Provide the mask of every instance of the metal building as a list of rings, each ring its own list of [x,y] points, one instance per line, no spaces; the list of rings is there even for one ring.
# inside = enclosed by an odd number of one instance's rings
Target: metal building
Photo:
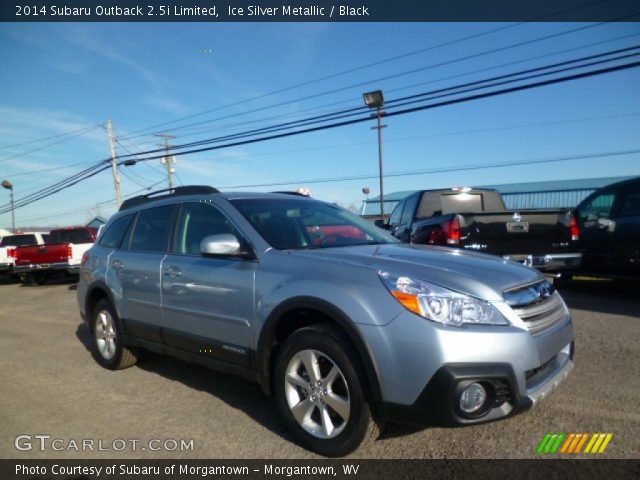
[[[533,182],[478,186],[482,188],[490,188],[498,190],[504,199],[507,209],[567,208],[575,207],[590,194],[599,188],[621,181],[634,178],[632,175],[616,177],[596,178]],[[385,216],[388,217],[398,203],[417,190],[411,190],[385,194],[384,203]],[[377,219],[380,215],[379,197],[363,200],[361,215],[366,218]]]

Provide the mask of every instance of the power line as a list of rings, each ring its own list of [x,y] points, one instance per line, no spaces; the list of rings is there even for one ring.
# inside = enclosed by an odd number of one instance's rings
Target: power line
[[[387,93],[391,93],[412,88],[423,85],[430,84],[492,70],[523,63],[533,60],[540,59],[584,49],[633,37],[640,36],[640,33],[633,33],[605,40],[565,49],[497,65],[454,75],[452,75],[393,89],[385,90]],[[262,123],[273,119],[284,118],[299,117],[304,113],[342,104],[351,103],[353,99],[347,99],[301,110],[297,112],[280,114],[221,126],[215,128],[201,129],[194,132],[182,133],[180,138],[206,133],[223,130],[227,130],[234,127],[255,123]],[[143,142],[142,145],[149,145],[156,142]],[[353,107],[363,109],[365,107]]]
[[[526,22],[520,22],[503,26],[434,45],[425,47],[377,61],[324,76],[279,89],[274,91],[238,101],[233,103],[209,109],[173,120],[135,131],[130,133],[129,136],[145,131],[151,130],[207,114],[254,101],[263,98],[310,85],[341,76],[408,57],[475,39],[512,28],[530,22],[539,21],[602,3],[609,0],[597,0],[595,1],[536,17],[531,19]],[[624,19],[624,16],[620,19],[613,19],[612,21]]]
[[[548,65],[480,80],[450,87],[415,94],[388,101],[385,105],[386,110],[454,95],[458,95],[481,89],[488,88],[554,74],[623,59],[638,55],[638,53],[623,55],[617,57],[554,70],[549,70],[559,66],[571,65],[589,60],[640,49],[640,45],[635,46]],[[249,137],[261,134],[271,133],[290,129],[296,127],[301,127],[360,115],[360,107],[356,107],[313,117],[218,137],[173,146],[172,150],[177,150],[197,146]],[[145,155],[157,153],[162,149],[153,149],[142,152],[138,155]],[[522,75],[534,72],[544,72],[539,74],[524,76]],[[365,121],[369,119],[369,115],[357,121]],[[394,112],[387,112],[385,116],[393,116]],[[174,151],[175,155],[183,154]],[[227,144],[227,146],[235,146],[235,144]],[[309,130],[301,130],[305,132]],[[187,153],[195,151],[191,150]]]
[[[92,126],[55,135],[15,144],[7,145],[0,146],[0,149],[8,149],[31,144],[35,143],[39,143],[43,141],[66,136],[72,135],[73,137],[82,135],[105,125],[103,123]]]
[[[391,138],[385,139],[385,144],[389,143],[452,136],[509,130],[567,124],[610,119],[640,116],[640,112],[613,115],[589,117],[582,118],[528,123],[476,129],[462,130],[414,136]],[[319,146],[270,152],[263,152],[252,155],[252,158],[256,158],[294,153],[340,148],[356,146],[377,144],[377,141],[365,141],[363,142],[356,142],[333,144],[324,144]],[[225,160],[227,157],[216,157],[207,159],[208,161]]]
[[[551,157],[516,161],[470,164],[454,167],[449,167],[433,169],[402,171],[385,174],[385,177],[395,177],[428,174],[453,172],[458,171],[506,167],[550,163],[595,158],[599,158],[621,156],[640,153],[640,149],[615,151],[585,154]],[[374,174],[369,174],[317,179],[291,180],[258,184],[253,184],[226,186],[220,186],[219,189],[229,189],[252,188],[282,186],[300,184],[310,184],[327,183],[378,178],[378,173]]]
[[[614,66],[527,84],[477,94],[409,108],[389,113],[385,116],[394,116],[475,100],[546,86],[633,68],[640,66],[640,62],[633,62]],[[369,116],[288,132],[235,142],[189,150],[175,153],[176,156],[225,148],[232,146],[242,145],[318,131],[370,121]],[[19,199],[17,207],[23,206],[51,195],[93,176],[111,167],[101,162],[84,173],[80,172],[75,178],[66,180],[33,195],[26,199]],[[147,161],[160,158],[164,155],[145,157],[139,161]],[[3,209],[0,213],[5,213],[9,209]]]
[[[599,22],[543,36],[509,45],[487,50],[474,54],[466,55],[458,58],[429,65],[398,73],[381,77],[318,93],[250,110],[172,128],[164,130],[167,131],[175,131],[194,126],[244,115],[319,97],[359,87],[424,71],[496,53],[519,47],[597,27],[604,25],[611,22]],[[639,15],[639,12],[634,14],[612,20],[617,21],[624,20]],[[147,135],[136,135],[130,134],[125,138],[134,138]]]
[[[50,147],[67,141],[90,132],[100,127],[100,126],[93,127],[83,132],[45,145],[28,151],[19,153],[6,158],[0,159],[0,162],[3,162],[16,159],[27,155]]]

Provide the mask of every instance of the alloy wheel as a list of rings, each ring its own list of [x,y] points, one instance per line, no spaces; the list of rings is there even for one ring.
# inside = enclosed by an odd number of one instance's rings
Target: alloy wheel
[[[344,374],[334,361],[322,352],[308,349],[298,352],[291,358],[286,369],[284,386],[287,402],[292,414],[300,426],[307,432],[315,437],[323,439],[334,438],[343,431],[349,419],[351,408],[351,404],[348,386]]]

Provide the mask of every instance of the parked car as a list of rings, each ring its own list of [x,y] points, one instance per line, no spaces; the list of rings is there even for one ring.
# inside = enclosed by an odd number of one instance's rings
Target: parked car
[[[141,196],[125,201],[83,258],[77,292],[80,314],[88,326],[97,362],[108,369],[122,369],[136,364],[140,347],[243,376],[260,383],[265,393],[274,395],[283,422],[301,444],[322,455],[341,456],[355,449],[363,440],[373,438],[384,420],[453,425],[470,425],[503,418],[525,410],[550,393],[573,369],[573,334],[570,314],[561,297],[539,271],[499,257],[445,248],[404,244],[372,224],[338,206],[305,197],[270,193],[221,193],[211,187],[193,186]]]
[[[95,241],[97,229],[90,227],[65,227],[67,228],[56,229],[51,231],[45,245],[21,246],[16,248],[14,272],[19,275],[24,283],[41,285],[45,283],[51,274],[58,272],[65,272],[69,274],[78,274],[82,257]]]
[[[9,275],[13,274],[16,254],[16,248],[25,245],[40,245],[44,244],[48,236],[48,234],[44,232],[27,232],[25,233],[16,234],[5,236],[0,241],[0,274]]]
[[[624,279],[631,277],[640,280],[640,177],[610,185],[596,191],[578,205],[575,215],[578,219],[581,235],[577,245],[583,255],[583,262],[578,273],[582,274]]]
[[[547,273],[554,273],[573,270],[580,266],[581,256],[574,243],[579,239],[580,232],[575,218],[569,209],[507,210],[498,190],[463,187],[457,188],[419,191],[407,197],[395,207],[386,226],[377,221],[378,226],[388,229],[397,238],[406,243],[446,246],[494,254],[534,267]]]

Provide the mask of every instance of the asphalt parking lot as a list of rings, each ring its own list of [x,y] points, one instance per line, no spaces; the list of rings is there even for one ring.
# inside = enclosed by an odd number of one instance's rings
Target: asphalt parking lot
[[[273,401],[261,393],[260,387],[245,380],[149,353],[132,369],[112,372],[99,367],[88,350],[89,338],[77,312],[75,285],[68,280],[35,288],[4,281],[0,285],[0,458],[311,458],[315,455],[295,445],[280,424]],[[640,458],[640,286],[593,280],[576,282],[562,292],[573,313],[577,347],[575,370],[560,388],[533,410],[501,422],[457,429],[429,428],[419,429],[390,424],[377,441],[352,454],[356,458],[534,458],[537,445],[547,432],[613,432],[614,436],[602,458]],[[14,440],[19,434],[47,434],[60,439],[101,439],[110,447],[113,439],[140,439],[143,446],[148,439],[193,439],[193,451],[133,451],[128,446],[124,451],[16,450]]]

